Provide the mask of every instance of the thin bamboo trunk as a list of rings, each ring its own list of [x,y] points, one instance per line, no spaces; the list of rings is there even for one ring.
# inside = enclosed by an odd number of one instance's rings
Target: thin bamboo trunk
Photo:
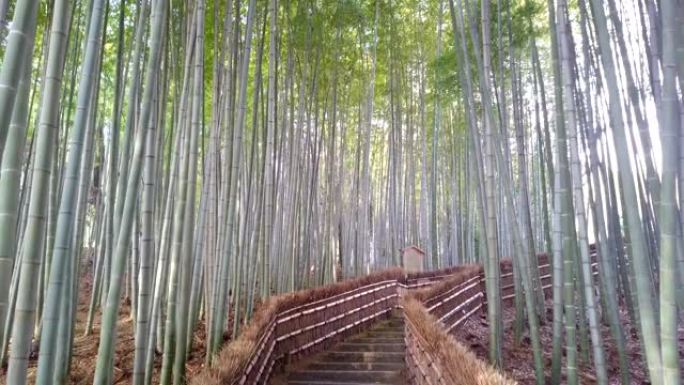
[[[679,174],[680,148],[677,143],[681,136],[680,101],[676,90],[677,66],[675,48],[678,37],[677,28],[681,30],[682,26],[675,23],[677,0],[664,0],[662,4],[663,42],[663,57],[662,61],[663,71],[663,124],[660,129],[662,148],[662,183],[659,218],[660,238],[660,335],[662,363],[662,384],[677,385],[681,384],[678,332],[677,292],[678,278],[677,254],[683,251],[677,244],[678,239],[681,243],[681,228],[678,235],[676,185]],[[650,371],[658,370],[649,365]],[[683,188],[679,180],[679,190]]]
[[[166,23],[167,5],[166,1],[158,1],[155,5],[150,44],[150,56],[145,69],[145,87],[141,105],[141,113],[138,121],[139,129],[137,135],[132,161],[131,174],[126,182],[127,184],[121,220],[121,229],[118,235],[112,262],[111,283],[108,291],[106,307],[103,313],[97,363],[94,383],[105,385],[111,377],[115,338],[114,331],[120,303],[123,275],[128,247],[130,247],[131,229],[135,215],[135,211],[142,170],[145,141],[148,132],[153,100],[154,85],[157,78],[157,71],[160,65],[163,35]]]
[[[607,82],[609,108],[617,157],[618,161],[623,167],[618,168],[621,180],[621,191],[625,200],[625,214],[632,253],[632,259],[636,273],[636,292],[638,301],[639,315],[642,333],[641,337],[644,344],[645,355],[651,381],[655,385],[663,385],[662,372],[662,360],[657,330],[656,311],[652,295],[654,285],[649,274],[648,258],[649,254],[638,208],[638,201],[635,186],[636,179],[630,164],[630,158],[624,119],[620,104],[619,85],[612,54],[604,7],[598,0],[592,0],[593,20],[597,32],[600,57],[604,70]]]
[[[570,157],[570,172],[572,179],[572,192],[574,212],[574,218],[576,225],[581,266],[580,270],[582,275],[583,288],[577,288],[584,290],[584,297],[586,302],[593,352],[594,366],[598,384],[607,384],[608,380],[606,366],[599,327],[598,312],[594,291],[593,279],[587,234],[587,223],[584,208],[584,196],[579,154],[579,145],[577,137],[578,127],[574,90],[575,89],[574,80],[576,76],[570,64],[571,58],[574,54],[574,49],[569,36],[572,32],[568,30],[570,24],[567,20],[566,9],[560,8],[560,17],[561,61],[564,95],[563,104],[566,121],[567,138]]]
[[[34,0],[18,0],[15,4],[13,17],[7,38],[7,44],[0,72],[0,159],[4,150],[17,96],[19,82],[22,78],[22,74],[25,70],[25,63],[29,62],[31,58],[27,52],[32,52],[33,42],[35,36],[38,2]]]
[[[68,23],[68,16],[69,9],[66,2],[58,1],[54,6],[60,6],[55,14],[50,41],[50,51],[46,73],[45,92],[42,97],[40,122],[34,167],[28,215],[27,230],[24,235],[20,274],[17,289],[17,301],[12,332],[12,347],[7,378],[9,384],[26,384],[29,349],[33,332],[36,303],[35,281],[40,273],[41,258],[43,249],[47,201],[49,190],[48,178],[51,167],[54,138],[58,120],[59,105],[56,101],[60,92],[62,67],[67,38],[64,32]],[[95,37],[102,31],[93,28],[93,39],[90,44],[87,59],[84,64],[82,83],[84,96],[78,105],[84,105],[92,90],[88,85],[90,80],[89,71],[93,71],[99,40]],[[86,113],[82,113],[81,123],[83,128]],[[103,15],[93,15],[97,18]]]
[[[0,176],[0,326],[3,326],[0,332],[0,341],[5,341],[4,326],[6,321],[12,321],[9,317],[9,296],[10,286],[15,268],[15,257],[17,253],[17,232],[20,203],[21,165],[24,158],[27,129],[29,115],[28,102],[30,87],[30,59],[31,49],[27,49],[25,54],[28,58],[23,61],[27,63],[21,71],[21,78],[17,85],[17,93],[16,98],[18,102],[14,106],[8,132],[7,141],[2,157]]]

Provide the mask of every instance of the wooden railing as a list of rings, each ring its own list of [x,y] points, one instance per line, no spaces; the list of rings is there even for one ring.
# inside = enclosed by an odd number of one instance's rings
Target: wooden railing
[[[464,266],[459,273],[430,289],[410,293],[402,299],[401,305],[404,309],[405,325],[406,360],[408,372],[408,382],[413,385],[438,385],[461,384],[498,385],[515,383],[479,359],[465,347],[456,341],[449,331],[460,325],[482,308],[484,301],[483,275],[481,266]]]
[[[324,350],[334,342],[359,332],[374,321],[386,315],[399,306],[399,297],[409,289],[425,288],[452,276],[460,268],[449,268],[428,273],[406,274],[399,269],[378,273],[359,279],[277,297],[255,314],[253,324],[241,337],[227,346],[211,368],[206,368],[192,380],[194,384],[220,384],[249,385],[266,383],[275,369],[298,357]]]
[[[347,335],[367,323],[385,314],[395,307],[397,302],[397,280],[388,280],[374,283],[280,312],[268,325],[266,333],[261,338],[243,374],[235,383],[240,384],[263,384],[269,377],[276,363],[305,353],[311,350],[318,350],[316,345],[324,345],[338,337]]]
[[[505,384],[514,383],[480,360],[454,339],[451,334],[471,317],[479,313],[486,304],[485,276],[481,265],[463,267],[450,278],[430,288],[411,293],[402,299],[400,306],[404,308],[407,355],[406,359],[409,375],[409,382],[413,385],[474,383],[483,384]],[[511,260],[503,260],[500,266],[500,280],[503,305],[510,305],[515,297],[513,267]],[[552,284],[550,259],[545,255],[539,255],[537,263],[540,283],[544,294],[547,298],[551,295]],[[592,274],[598,276],[598,266],[595,252],[592,252]]]

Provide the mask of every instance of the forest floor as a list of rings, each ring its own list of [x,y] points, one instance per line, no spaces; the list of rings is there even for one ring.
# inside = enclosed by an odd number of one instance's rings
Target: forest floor
[[[535,377],[533,355],[529,333],[523,332],[521,343],[516,343],[514,336],[515,308],[510,306],[504,309],[504,332],[503,359],[504,371],[522,385],[535,384]],[[481,316],[470,318],[454,332],[457,339],[471,349],[481,359],[488,361],[488,338],[489,330],[485,312],[481,312]],[[650,384],[636,331],[631,324],[626,310],[621,309],[620,316],[627,342],[630,377],[630,384],[637,385],[643,385]],[[618,354],[608,325],[603,322],[601,330],[610,384],[621,384]],[[540,330],[540,337],[544,351],[543,355],[545,370],[546,382],[550,384],[551,368],[551,359],[553,335],[552,330],[552,301],[546,301],[546,319]],[[590,357],[588,361],[580,361],[578,375],[582,384],[596,384],[595,371]],[[680,357],[684,357],[684,328],[679,327]],[[565,367],[563,366],[562,372],[563,380],[565,384]],[[578,343],[578,353],[580,357],[583,355]]]
[[[99,343],[100,311],[95,316],[92,333],[88,335],[84,333],[87,320],[88,307],[92,289],[92,279],[89,273],[81,279],[78,309],[70,377],[70,384],[91,384],[94,376]],[[535,384],[533,354],[528,332],[524,332],[520,343],[516,343],[514,336],[515,309],[510,306],[504,309],[504,337],[503,356],[504,370],[522,385]],[[113,379],[113,384],[128,384],[132,383],[134,348],[134,322],[131,316],[129,301],[123,300],[117,324],[117,337]],[[488,361],[488,324],[485,311],[480,316],[470,318],[454,332],[457,339],[471,349],[481,359]],[[623,330],[626,334],[630,369],[631,385],[649,384],[637,335],[629,320],[626,310],[622,309],[621,314]],[[186,373],[189,379],[203,367],[206,335],[204,322],[200,322],[193,338],[193,344],[186,367]],[[610,384],[620,384],[620,375],[618,357],[609,328],[606,324],[602,324],[602,331]],[[547,383],[550,383],[552,335],[552,302],[546,301],[546,319],[541,328],[541,339],[544,350],[544,364],[546,369]],[[579,374],[582,384],[596,384],[593,363],[584,361],[580,363]],[[37,351],[33,351],[29,365],[29,384],[35,383]],[[159,370],[161,366],[161,355],[157,352],[154,363],[155,367],[153,384],[159,384]],[[684,327],[679,327],[680,357],[684,357]],[[0,384],[6,383],[6,365],[0,369]],[[85,271],[92,270],[84,266]]]
[[[87,321],[88,308],[92,290],[92,276],[88,273],[80,280],[79,301],[77,312],[77,319],[74,332],[74,342],[69,383],[80,385],[92,384],[94,376],[99,343],[99,335],[101,314],[99,310],[94,318],[92,334],[85,335],[85,329]],[[135,351],[134,338],[134,323],[130,310],[130,304],[128,300],[123,300],[120,309],[117,323],[116,348],[114,361],[113,384],[132,384],[133,363]],[[206,336],[204,323],[200,322],[193,338],[192,348],[186,366],[186,375],[190,378],[201,369],[204,362],[205,344]],[[29,367],[29,384],[35,383],[36,368],[38,355],[36,350],[31,356]],[[153,384],[159,384],[159,373],[161,365],[161,354],[155,354]],[[6,384],[6,366],[0,369],[0,384]],[[83,266],[84,270],[89,271],[92,269]]]

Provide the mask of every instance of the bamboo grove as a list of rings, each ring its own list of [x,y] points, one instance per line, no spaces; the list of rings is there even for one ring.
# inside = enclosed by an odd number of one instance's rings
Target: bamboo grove
[[[684,251],[682,247],[684,159],[684,3],[680,0],[336,0],[0,0],[0,329],[2,378],[8,384],[64,384],[74,381],[74,344],[82,334],[93,335],[98,349],[84,383],[113,384],[120,364],[117,347],[129,343],[130,384],[182,384],[188,377],[188,356],[197,349],[208,366],[224,342],[237,334],[268,295],[317,286],[401,264],[401,249],[414,243],[427,251],[426,270],[479,261],[485,265],[490,362],[503,365],[499,260],[511,256],[515,267],[516,342],[530,336],[538,384],[579,384],[578,366],[591,364],[598,384],[608,384],[606,340],[599,328],[608,324],[619,359],[621,383],[631,384],[625,335],[636,332],[652,385],[680,385],[679,322],[684,299]],[[533,256],[548,252],[553,266],[553,300],[545,302]],[[545,323],[553,326],[553,346],[543,346],[539,330]],[[599,275],[592,275],[591,253],[596,249]]]

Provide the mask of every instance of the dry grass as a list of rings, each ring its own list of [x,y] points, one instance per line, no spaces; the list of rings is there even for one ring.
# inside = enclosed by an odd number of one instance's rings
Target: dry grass
[[[462,269],[463,265],[453,266],[438,270],[434,270],[421,272],[414,272],[406,274],[406,278],[410,280],[415,279],[428,278],[438,276],[452,275]]]
[[[429,287],[412,291],[411,294],[414,298],[420,302],[424,302],[436,296],[440,295],[477,275],[481,275],[483,270],[481,265],[472,264],[474,265],[466,265],[453,268],[450,274],[453,276]]]
[[[407,295],[402,302],[406,319],[410,322],[413,331],[419,335],[423,342],[422,347],[435,360],[432,364],[437,366],[442,374],[445,383],[454,384],[493,385],[513,385],[518,383],[508,378],[487,364],[480,360],[468,349],[455,340],[453,336],[446,333],[439,325],[434,317],[430,315],[420,301],[412,295]]]

